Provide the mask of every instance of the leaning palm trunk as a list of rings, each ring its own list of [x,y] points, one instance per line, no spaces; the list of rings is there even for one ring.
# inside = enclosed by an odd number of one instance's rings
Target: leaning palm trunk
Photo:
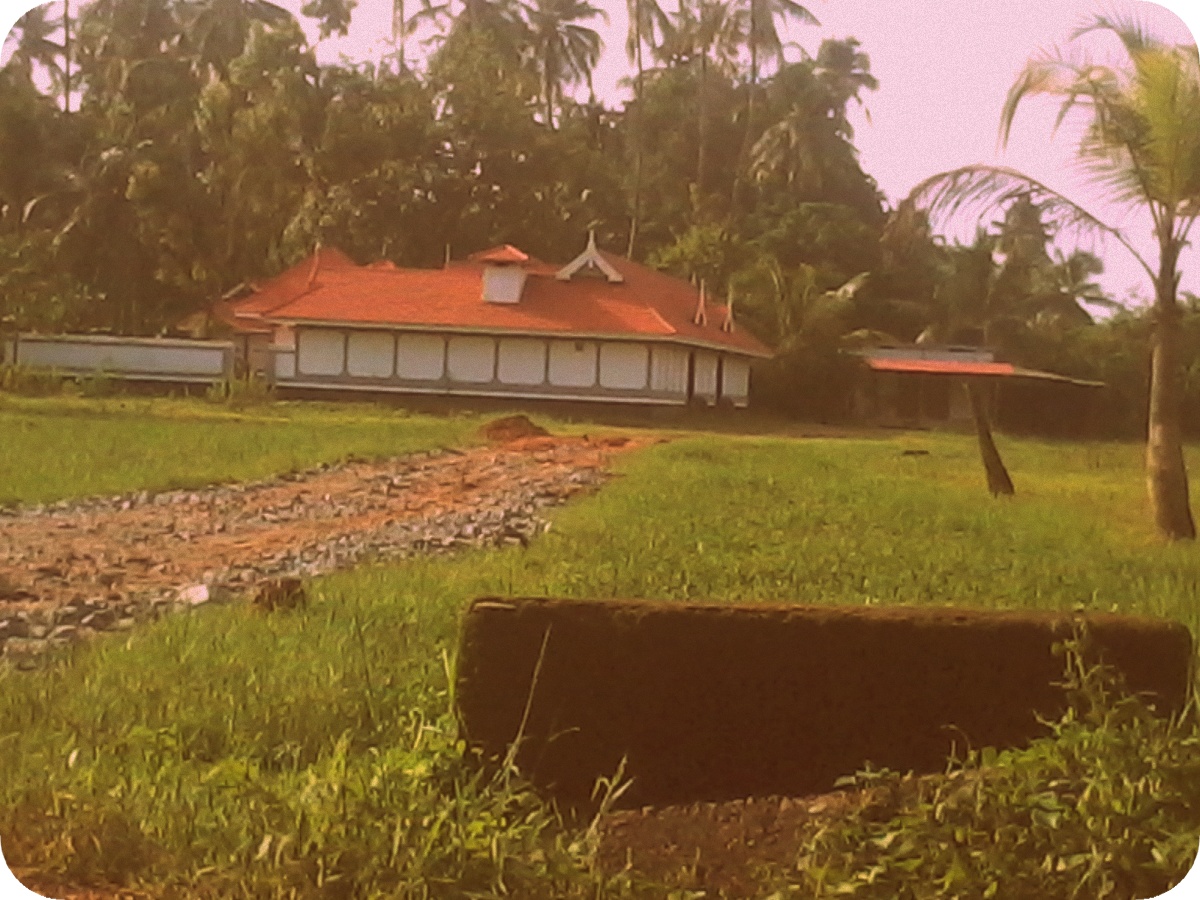
[[[1149,425],[1146,457],[1148,489],[1154,521],[1161,534],[1171,540],[1195,539],[1196,531],[1190,508],[1188,481],[1183,453],[1181,421],[1182,405],[1182,371],[1180,347],[1181,315],[1175,296],[1176,283],[1175,262],[1164,247],[1156,295],[1149,409]]]
[[[978,439],[982,463],[985,470],[989,492],[994,496],[1004,495],[1011,496],[1015,491],[1012,481],[995,444],[987,410],[987,405],[980,382],[970,378],[967,382],[967,389]]]

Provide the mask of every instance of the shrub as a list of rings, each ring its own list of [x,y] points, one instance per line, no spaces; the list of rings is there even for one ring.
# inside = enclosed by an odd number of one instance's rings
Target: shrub
[[[5,365],[0,373],[0,390],[13,394],[36,397],[57,395],[63,392],[64,378],[55,371],[18,365]]]
[[[222,379],[211,386],[205,394],[210,402],[226,404],[235,409],[239,409],[268,402],[273,398],[273,387],[263,375],[251,373],[243,377]]]
[[[972,750],[943,776],[916,779],[889,771],[863,771],[845,782],[865,789],[870,800],[855,814],[828,825],[807,842],[793,872],[778,875],[778,897],[955,898],[1145,898],[1161,894],[1182,879],[1195,860],[1200,835],[1200,733],[1196,726],[1194,701],[1185,717],[1160,719],[1140,699],[1125,692],[1115,672],[1102,666],[1084,667],[1078,641],[1060,647],[1067,660],[1066,686],[1072,705],[1048,736],[1019,751]]]

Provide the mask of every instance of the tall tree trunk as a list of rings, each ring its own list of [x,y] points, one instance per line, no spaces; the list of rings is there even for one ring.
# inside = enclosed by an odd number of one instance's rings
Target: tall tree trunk
[[[70,113],[71,73],[71,33],[70,0],[64,0],[63,22],[64,26],[64,38],[63,47],[64,59],[63,66],[64,112]]]
[[[750,14],[749,31],[750,71],[744,127],[744,135],[738,158],[737,170],[734,174],[731,202],[731,209],[735,214],[740,205],[747,174],[746,170],[750,153],[753,129],[759,65],[758,56],[757,17],[756,0],[750,0],[749,5]]]
[[[707,183],[708,155],[708,134],[707,59],[707,51],[701,54],[700,64],[697,162],[696,195],[693,202],[694,211],[698,212],[704,204],[705,191]]]
[[[978,439],[982,463],[986,474],[988,489],[993,496],[1005,495],[1010,496],[1016,493],[1013,484],[994,442],[987,409],[987,401],[982,383],[976,379],[967,379],[967,389]]]
[[[557,73],[557,62],[553,49],[547,45],[544,61],[544,83],[545,103],[546,125],[549,130],[554,130],[553,108],[554,94],[553,89],[552,72]]]
[[[626,256],[631,260],[634,255],[641,210],[641,196],[644,146],[643,115],[644,68],[642,42],[642,13],[641,0],[635,4],[635,54],[637,69],[635,85],[635,107],[636,111],[633,122],[635,148],[633,197]]]
[[[1171,540],[1195,539],[1196,531],[1190,508],[1187,474],[1183,452],[1181,422],[1182,405],[1181,314],[1176,298],[1178,246],[1172,240],[1164,240],[1160,260],[1160,270],[1156,285],[1155,321],[1153,335],[1148,438],[1146,456],[1148,491],[1155,524],[1163,536]],[[1163,232],[1170,236],[1174,223],[1169,221]]]
[[[406,67],[406,13],[404,0],[393,0],[393,21],[392,25],[393,39],[397,46],[399,74],[403,74]]]

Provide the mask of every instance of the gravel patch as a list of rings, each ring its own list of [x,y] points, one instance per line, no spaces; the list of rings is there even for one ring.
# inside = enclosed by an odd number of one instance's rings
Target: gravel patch
[[[582,492],[594,491],[608,479],[604,466],[613,452],[633,444],[622,438],[596,440],[534,436],[465,451],[447,450],[378,461],[355,459],[251,483],[219,485],[201,489],[137,493],[0,509],[0,660],[19,669],[32,669],[46,650],[80,641],[100,632],[121,631],[164,614],[253,595],[262,585],[284,578],[310,578],[372,560],[452,553],[475,547],[524,546],[551,526],[542,513]]]

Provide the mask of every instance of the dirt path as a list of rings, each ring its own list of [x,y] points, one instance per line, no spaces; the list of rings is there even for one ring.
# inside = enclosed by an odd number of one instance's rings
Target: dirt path
[[[465,451],[445,451],[380,461],[355,460],[255,483],[215,486],[206,489],[70,501],[0,514],[0,641],[6,658],[24,669],[47,646],[77,639],[91,632],[131,627],[140,618],[168,609],[251,593],[266,580],[283,576],[310,577],[376,557],[399,557],[487,544],[525,543],[545,525],[536,513],[602,483],[611,454],[636,445],[625,438],[527,436],[528,430],[498,428],[491,433],[501,441]]]

